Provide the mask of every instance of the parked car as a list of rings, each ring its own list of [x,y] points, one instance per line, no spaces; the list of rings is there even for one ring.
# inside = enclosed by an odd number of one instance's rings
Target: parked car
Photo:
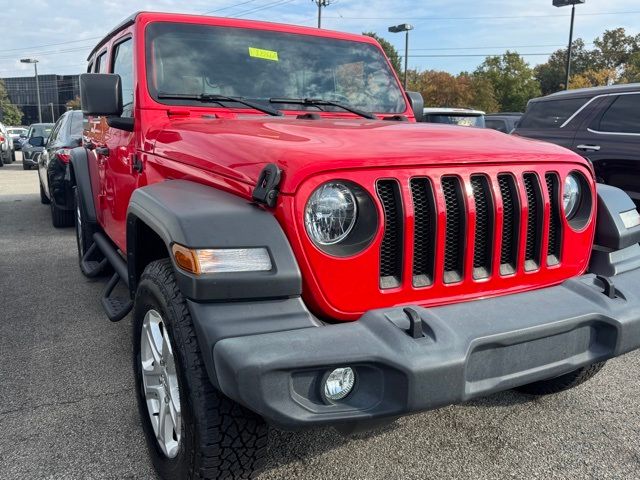
[[[101,303],[109,320],[116,322],[132,312],[135,391],[152,461],[161,478],[250,478],[260,466],[268,442],[267,423],[286,429],[334,424],[344,432],[514,387],[537,396],[567,390],[593,377],[606,360],[640,347],[640,217],[628,195],[615,187],[597,185],[587,160],[563,148],[490,131],[414,123],[423,113],[421,96],[404,91],[380,45],[370,37],[302,27],[227,18],[142,12],[129,17],[100,41],[89,55],[89,72],[79,78],[84,123],[83,146],[73,149],[66,170],[74,188],[78,258],[82,274],[94,278],[112,269]],[[119,283],[128,292],[124,299],[113,293]],[[107,57],[109,73],[100,73]]]
[[[28,129],[23,127],[8,127],[7,129],[9,134],[13,141],[14,146],[14,150],[21,150],[22,146],[22,142],[27,138]]]
[[[586,158],[593,164],[599,181],[623,189],[640,206],[640,83],[615,86],[570,90],[531,100],[524,115],[514,133],[519,135],[551,142],[573,150]]]
[[[462,108],[424,108],[423,113],[423,120],[424,122],[463,126],[469,126],[483,128],[485,127],[484,111]]]
[[[15,153],[12,139],[9,134],[7,128],[4,124],[0,123],[0,167],[12,162],[15,161]]]
[[[83,117],[82,111],[66,111],[55,124],[46,143],[44,137],[32,137],[29,142],[34,146],[43,145],[44,149],[37,159],[39,175],[40,194],[41,202],[50,205],[52,222],[55,228],[74,226],[74,201],[72,189],[68,177],[68,166],[72,149],[82,144]]]
[[[36,152],[41,153],[45,147],[41,146],[35,146],[30,143],[32,138],[37,137],[42,137],[46,141],[48,138],[54,125],[53,123],[38,123],[30,125],[26,140],[22,143],[23,170],[30,170],[32,166],[37,166],[37,164],[34,157]]]
[[[512,132],[516,127],[523,114],[515,112],[505,112],[501,113],[485,114],[485,124],[486,128],[493,129],[507,134]]]

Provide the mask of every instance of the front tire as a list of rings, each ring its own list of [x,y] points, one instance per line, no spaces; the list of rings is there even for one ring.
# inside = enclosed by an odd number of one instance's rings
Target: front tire
[[[52,223],[55,228],[62,228],[69,227],[74,225],[74,210],[63,210],[57,207],[54,202],[50,202],[51,213]]]
[[[539,396],[558,393],[575,387],[587,381],[597,374],[607,362],[600,362],[576,370],[564,375],[550,379],[540,381],[518,387],[516,390],[527,394]]]
[[[212,386],[209,380],[190,315],[183,297],[177,286],[171,262],[167,259],[152,262],[145,269],[137,289],[133,317],[133,357],[139,410],[152,461],[162,479],[250,479],[260,470],[267,445],[267,427],[263,419],[226,397]],[[160,429],[162,408],[166,408],[175,428]],[[166,414],[162,424],[167,422]]]
[[[47,197],[41,182],[39,182],[40,194],[40,198],[41,204],[46,204],[44,205],[50,204],[50,201],[48,197]]]

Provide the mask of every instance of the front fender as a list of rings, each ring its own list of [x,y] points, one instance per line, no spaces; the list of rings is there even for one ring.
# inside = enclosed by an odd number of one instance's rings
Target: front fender
[[[272,214],[249,201],[205,185],[183,180],[170,180],[136,189],[131,197],[127,217],[127,252],[130,284],[135,289],[136,282],[135,261],[138,249],[144,248],[144,241],[137,238],[139,221],[155,232],[165,244],[170,253],[172,244],[177,243],[190,248],[242,248],[263,247],[269,251],[274,267],[270,272],[249,272],[194,275],[179,268],[173,259],[178,286],[187,298],[197,301],[238,300],[293,297],[301,295],[302,287],[301,274],[286,236]]]

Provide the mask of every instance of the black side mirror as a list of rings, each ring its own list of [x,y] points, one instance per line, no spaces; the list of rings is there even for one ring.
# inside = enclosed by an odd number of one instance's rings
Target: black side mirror
[[[424,118],[424,100],[422,96],[419,92],[407,91],[407,95],[411,106],[414,113],[415,118],[417,122],[422,122]]]
[[[82,112],[86,115],[95,116],[113,116],[120,117],[123,110],[122,92],[121,77],[116,74],[95,74],[85,73],[80,75],[79,82]]]
[[[25,139],[27,138],[26,134],[21,134],[20,133],[19,138],[24,139]]]
[[[28,143],[32,146],[35,147],[44,147],[45,143],[46,143],[44,137],[42,136],[36,136],[30,138]]]

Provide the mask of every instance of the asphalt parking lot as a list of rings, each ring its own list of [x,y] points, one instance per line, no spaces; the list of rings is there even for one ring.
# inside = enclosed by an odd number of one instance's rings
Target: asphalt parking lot
[[[22,479],[155,478],[148,459],[134,398],[130,351],[130,318],[113,325],[102,312],[99,300],[104,283],[85,279],[77,268],[74,229],[54,230],[47,207],[39,203],[37,172],[23,171],[20,161],[0,169],[0,432],[0,479]],[[267,469],[260,479],[470,479],[499,478],[636,479],[640,477],[640,353],[636,352],[610,362],[592,381],[569,392],[538,399],[510,392],[402,419],[391,427],[346,439],[330,429],[293,433],[273,431]]]

